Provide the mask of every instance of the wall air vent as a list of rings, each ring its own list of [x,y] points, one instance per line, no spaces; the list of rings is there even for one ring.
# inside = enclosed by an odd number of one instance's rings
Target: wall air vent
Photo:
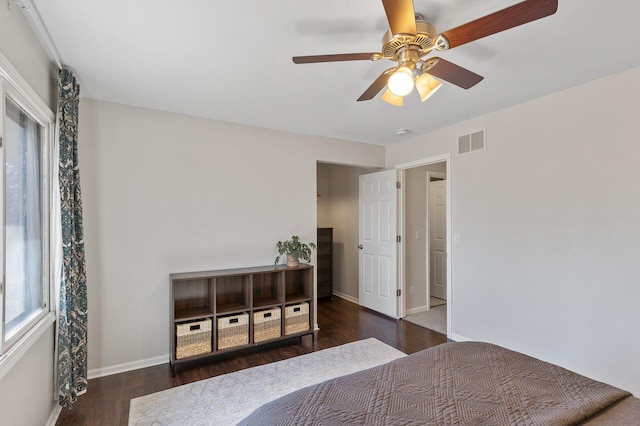
[[[468,154],[473,152],[482,151],[486,150],[486,137],[485,130],[481,130],[476,132],[461,136],[458,139],[458,155]]]

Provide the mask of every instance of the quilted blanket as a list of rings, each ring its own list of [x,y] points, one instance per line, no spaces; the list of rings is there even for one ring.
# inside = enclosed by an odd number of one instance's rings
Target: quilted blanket
[[[460,342],[443,344],[364,371],[336,378],[292,393],[263,406],[242,421],[240,425],[430,425],[575,425],[630,394],[617,388],[585,377],[560,367],[492,344],[477,342]]]

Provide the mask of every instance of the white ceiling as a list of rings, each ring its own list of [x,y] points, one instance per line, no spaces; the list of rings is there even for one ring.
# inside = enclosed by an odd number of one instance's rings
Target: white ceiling
[[[355,101],[381,72],[393,65],[387,61],[374,62],[364,61],[294,65],[291,56],[380,51],[382,35],[388,28],[381,0],[282,0],[278,1],[154,0],[32,0],[40,15],[64,63],[76,71],[83,97],[298,133],[389,145],[409,136],[397,136],[396,129],[408,129],[413,136],[629,68],[640,66],[639,23],[640,1],[560,0],[557,14],[438,54],[485,77],[484,81],[467,91],[448,83],[423,104],[414,92],[401,108],[388,105],[378,97],[366,102]],[[441,32],[516,3],[519,0],[414,0],[416,12],[422,13]]]

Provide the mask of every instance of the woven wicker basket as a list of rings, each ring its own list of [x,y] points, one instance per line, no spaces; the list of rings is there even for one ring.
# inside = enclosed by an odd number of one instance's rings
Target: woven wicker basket
[[[212,352],[212,319],[204,319],[204,320],[186,323],[176,324],[176,331],[177,340],[176,345],[176,359],[180,359],[197,355]]]
[[[249,343],[249,313],[242,313],[240,314],[217,318],[217,349],[220,350],[245,345]]]
[[[305,302],[298,304],[285,307],[285,335],[288,335],[309,330],[309,304]]]
[[[254,342],[260,342],[281,337],[281,308],[278,307],[274,308],[253,313],[253,322]]]

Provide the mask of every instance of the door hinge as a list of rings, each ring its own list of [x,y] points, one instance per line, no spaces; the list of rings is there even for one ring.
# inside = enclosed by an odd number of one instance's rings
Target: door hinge
[[[401,241],[401,237],[399,234],[396,239],[396,240],[399,244]]]
[[[401,295],[401,289],[397,289],[397,297],[400,297]]]
[[[401,189],[401,182],[399,181],[396,182],[396,187],[397,189]]]

